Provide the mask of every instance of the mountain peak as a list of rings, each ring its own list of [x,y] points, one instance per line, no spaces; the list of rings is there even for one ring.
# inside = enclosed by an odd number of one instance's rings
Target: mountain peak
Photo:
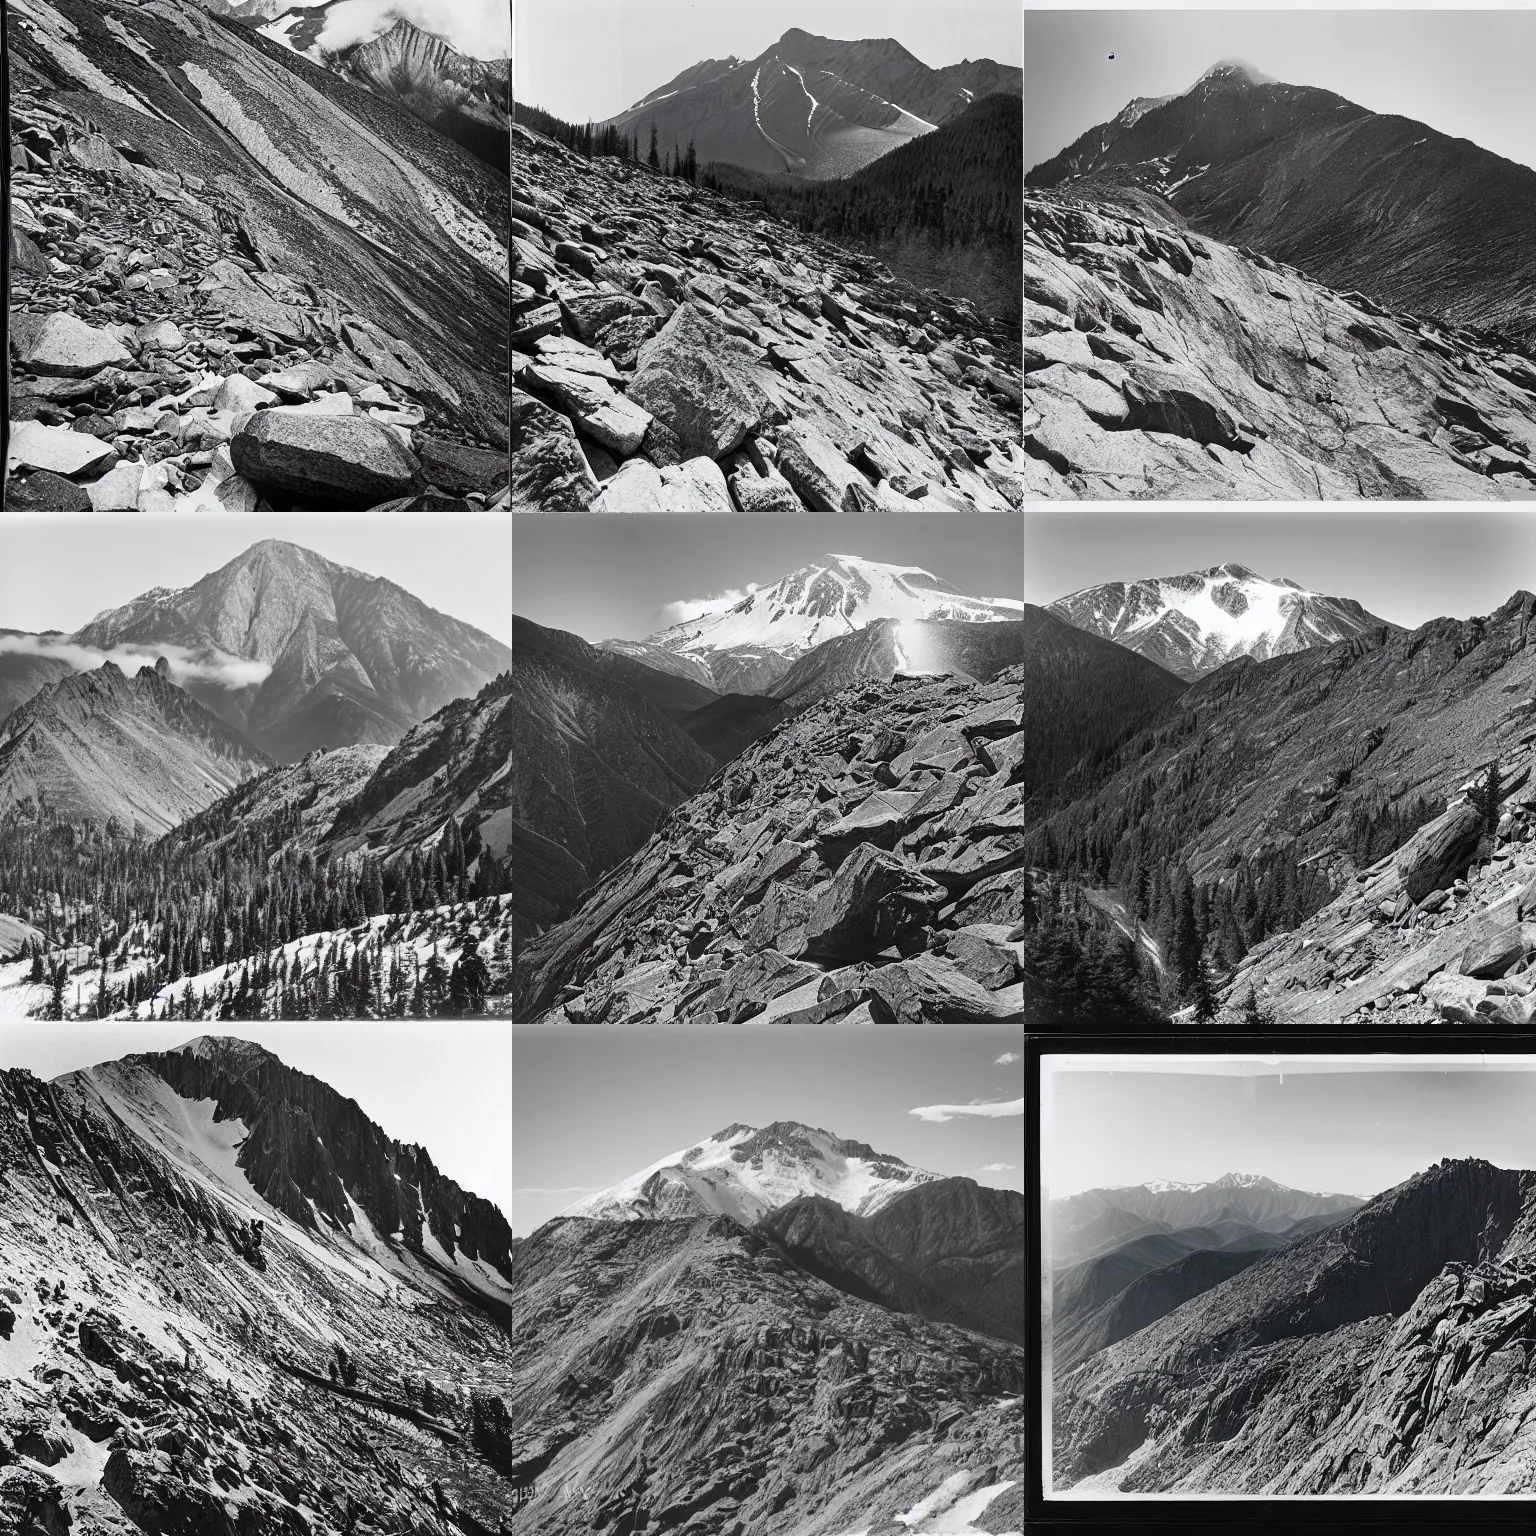
[[[1245,61],[1233,58],[1219,61],[1206,70],[1195,83],[1195,88],[1208,82],[1248,87],[1277,83],[1274,78],[1259,71]]]

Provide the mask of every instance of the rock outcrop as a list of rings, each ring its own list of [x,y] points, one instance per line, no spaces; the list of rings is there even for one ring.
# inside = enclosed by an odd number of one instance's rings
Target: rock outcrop
[[[1083,181],[1025,197],[1025,481],[1031,494],[1054,498],[1419,499],[1522,500],[1536,493],[1536,364],[1507,342],[1387,308],[1358,292],[1334,292],[1295,267],[1194,233],[1166,201],[1144,190]]]

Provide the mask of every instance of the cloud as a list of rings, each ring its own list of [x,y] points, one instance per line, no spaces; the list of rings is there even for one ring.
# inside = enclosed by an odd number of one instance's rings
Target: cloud
[[[160,656],[166,657],[172,680],[179,685],[191,682],[207,682],[233,689],[260,686],[272,672],[267,663],[235,657],[222,652],[198,654],[181,645],[122,645],[105,650],[41,636],[23,635],[0,635],[0,654],[30,655],[62,661],[80,672],[96,670],[109,660],[131,677],[143,666],[153,667]]]
[[[668,603],[661,608],[660,616],[665,626],[689,622],[707,616],[727,611],[758,590],[758,584],[750,583],[743,589],[729,589],[716,597],[699,599],[684,599]]]
[[[968,1171],[974,1173],[1010,1172],[1015,1170],[1015,1165],[1002,1162],[993,1162]]]
[[[953,1119],[970,1117],[997,1118],[1023,1116],[1024,1099],[982,1103],[977,1102],[967,1105],[934,1105],[914,1108],[908,1111],[910,1115],[931,1123],[944,1123]]]
[[[1022,1058],[1020,1054],[1015,1052],[1005,1052],[998,1058],[994,1064],[999,1065],[1009,1065],[1020,1061]]]
[[[484,60],[511,56],[511,7],[503,0],[340,0],[327,11],[325,27],[317,39],[318,46],[331,53],[378,36],[401,19],[445,38],[458,52]]]

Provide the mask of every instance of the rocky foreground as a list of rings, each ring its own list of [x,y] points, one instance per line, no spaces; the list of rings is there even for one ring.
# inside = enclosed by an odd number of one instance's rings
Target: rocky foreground
[[[1334,293],[1285,263],[1193,233],[1166,201],[1144,190],[1085,182],[1025,196],[1025,483],[1031,495],[1056,498],[1407,499],[1500,500],[1536,497],[1536,363],[1477,333],[1388,310],[1358,292]]]
[[[505,504],[505,235],[505,193],[493,171],[401,109],[183,1],[150,9],[117,0],[95,10],[39,2],[12,10],[12,428],[7,505],[16,510],[177,512],[306,508],[469,509]]]
[[[1014,668],[985,685],[948,676],[910,676],[838,690],[775,728],[663,820],[648,844],[594,886],[580,910],[524,947],[518,963],[518,1016],[553,1022],[940,1022],[1021,1019],[1024,893],[1016,872],[1025,858],[1024,704]]]
[[[963,300],[905,288],[880,263],[772,220],[760,209],[610,158],[588,160],[514,124],[513,137],[512,510],[551,512],[1009,511],[1022,505],[1025,461],[1019,443],[1020,392],[1014,336]]]

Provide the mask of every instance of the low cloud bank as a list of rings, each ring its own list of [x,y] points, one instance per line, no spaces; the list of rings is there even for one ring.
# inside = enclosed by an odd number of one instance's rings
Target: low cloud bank
[[[403,19],[424,30],[441,36],[462,54],[487,60],[511,56],[511,7],[503,0],[342,0],[326,12],[326,24],[317,41],[319,47],[333,53],[378,36]]]
[[[169,665],[171,678],[175,683],[206,682],[234,690],[260,686],[271,673],[271,665],[219,653],[196,653],[180,645],[147,646],[123,645],[105,650],[41,636],[0,636],[0,654],[30,655],[61,661],[79,671],[96,670],[109,660],[131,677],[141,666],[153,666],[162,655]]]

